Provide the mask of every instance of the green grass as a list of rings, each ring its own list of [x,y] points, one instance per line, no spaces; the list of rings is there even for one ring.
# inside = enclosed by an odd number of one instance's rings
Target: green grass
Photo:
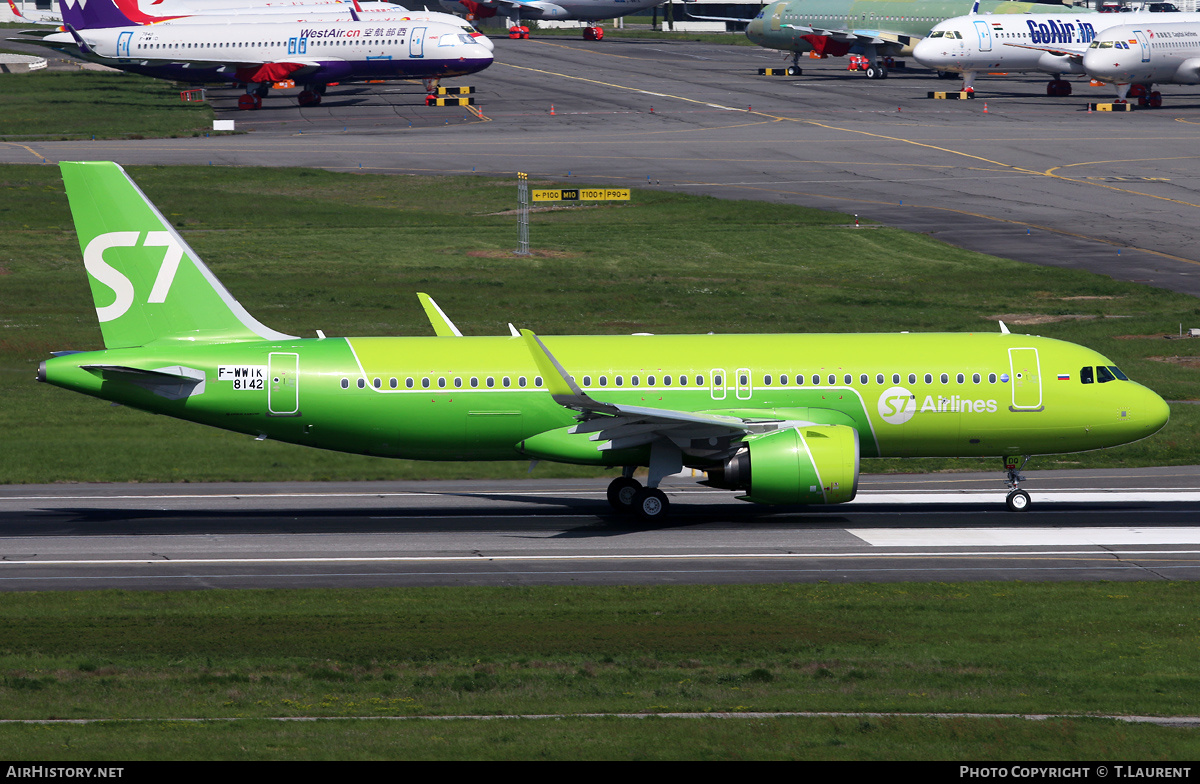
[[[1026,314],[1071,318],[1023,329],[1088,345],[1113,358],[1128,374],[1172,400],[1195,398],[1197,369],[1153,357],[1200,356],[1200,341],[1162,339],[1200,321],[1200,302],[1192,297],[1077,271],[1038,267],[956,249],[925,236],[882,227],[855,229],[850,216],[776,204],[723,200],[635,188],[633,201],[534,213],[530,235],[535,257],[516,257],[515,182],[476,178],[391,177],[306,170],[204,167],[130,167],[132,175],[249,310],[272,328],[299,335],[432,335],[414,292],[428,291],[466,334],[507,334],[508,321],[544,334],[659,332],[995,331],[997,315]],[[428,464],[340,455],[250,439],[133,411],[33,383],[37,363],[55,350],[99,348],[102,343],[56,166],[0,167],[0,396],[5,449],[0,451],[0,482],[445,478],[526,476],[526,464]],[[1117,449],[1034,461],[1029,468],[1200,463],[1200,413],[1194,405],[1175,405],[1169,427],[1149,440]],[[997,461],[894,461],[865,461],[863,470],[996,469]],[[541,464],[538,476],[588,474],[587,470]]]
[[[598,760],[872,760],[876,761],[931,760],[994,762],[1136,760],[1140,763],[1193,760],[1200,748],[1195,730],[1091,719],[1055,719],[1049,720],[895,717],[791,717],[722,719],[576,717],[532,720],[352,720],[332,722],[273,722],[249,719],[232,722],[150,722],[133,727],[119,722],[85,725],[21,725],[0,727],[0,741],[11,759],[32,761],[245,760]]]
[[[0,607],[0,718],[148,719],[152,722],[48,727],[0,726],[0,743],[15,759],[380,758],[394,741],[393,758],[632,758],[1193,759],[1200,746],[1195,732],[1080,718],[1034,723],[1009,720],[863,717],[716,721],[576,719],[559,722],[355,722],[303,726],[263,722],[262,717],[368,717],[681,712],[936,712],[1175,716],[1200,714],[1200,676],[1193,656],[1200,636],[1200,585],[1166,583],[711,586],[635,588],[473,588],[263,591],[14,593]],[[239,718],[237,725],[172,723],[180,718]]]
[[[212,130],[213,111],[207,103],[184,103],[180,98],[182,87],[170,82],[128,73],[113,72],[41,70],[36,72],[0,75],[0,140],[7,141],[169,137],[201,135]]]

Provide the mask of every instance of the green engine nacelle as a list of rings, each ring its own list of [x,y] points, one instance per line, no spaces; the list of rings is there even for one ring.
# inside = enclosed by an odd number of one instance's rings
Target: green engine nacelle
[[[785,429],[747,439],[743,450],[726,462],[721,470],[710,472],[710,484],[733,489],[748,489],[745,500],[770,504],[829,504],[847,502],[856,497],[860,458],[858,432],[853,428],[842,425],[812,425]]]

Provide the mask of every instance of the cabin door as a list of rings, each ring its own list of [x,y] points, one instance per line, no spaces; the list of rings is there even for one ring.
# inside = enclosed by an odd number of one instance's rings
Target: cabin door
[[[1033,348],[1009,348],[1012,391],[1012,400],[1011,411],[1039,411],[1043,409],[1040,367],[1037,349]]]
[[[423,58],[423,41],[427,28],[422,27],[412,29],[410,41],[410,57],[416,59]]]
[[[1149,45],[1148,38],[1144,30],[1135,30],[1134,33],[1140,46],[1141,52],[1141,63],[1149,63],[1151,58],[1151,48]]]
[[[298,393],[299,369],[298,371],[299,356],[295,353],[274,352],[269,354],[268,375],[268,416],[299,416]]]
[[[978,37],[979,50],[982,52],[990,52],[992,49],[992,30],[987,21],[975,21],[974,24]]]
[[[710,374],[711,380],[711,396],[713,400],[724,400],[726,397],[726,372],[722,369],[712,369]]]

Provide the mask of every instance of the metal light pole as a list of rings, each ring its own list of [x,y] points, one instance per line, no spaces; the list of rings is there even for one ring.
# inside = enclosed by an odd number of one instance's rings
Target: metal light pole
[[[527,174],[523,172],[518,172],[519,228],[519,240],[516,255],[529,255],[529,195],[527,179]]]

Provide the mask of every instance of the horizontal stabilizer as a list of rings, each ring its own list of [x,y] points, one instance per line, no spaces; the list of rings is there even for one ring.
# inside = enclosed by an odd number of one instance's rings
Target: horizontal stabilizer
[[[79,366],[83,369],[98,375],[106,381],[131,383],[166,399],[176,400],[204,393],[205,381],[204,371],[178,366],[173,366],[149,370],[124,366],[92,364]]]

